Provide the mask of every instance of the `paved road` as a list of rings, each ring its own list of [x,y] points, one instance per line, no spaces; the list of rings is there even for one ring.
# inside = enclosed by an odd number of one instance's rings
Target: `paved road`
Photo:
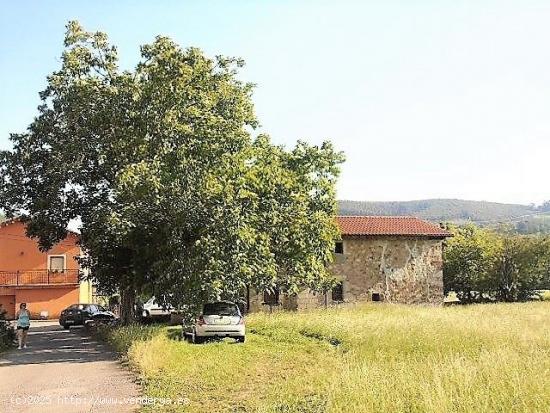
[[[134,383],[132,375],[117,362],[116,355],[105,346],[92,340],[76,328],[70,331],[64,330],[54,322],[33,322],[29,334],[28,348],[23,350],[14,350],[0,354],[0,413],[38,412],[42,413],[121,412],[135,411],[136,403],[129,398],[139,396],[139,387]]]

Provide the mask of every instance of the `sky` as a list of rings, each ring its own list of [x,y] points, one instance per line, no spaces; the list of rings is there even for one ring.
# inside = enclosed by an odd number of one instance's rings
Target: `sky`
[[[255,133],[269,133],[274,142],[292,147],[299,138],[316,145],[328,139],[347,156],[337,187],[338,199],[381,201],[435,198],[455,198],[529,204],[550,199],[550,1],[426,1],[206,1],[12,1],[2,0],[0,11],[0,149],[10,149],[9,133],[22,132],[37,114],[38,92],[45,87],[47,74],[59,68],[66,22],[76,18],[88,31],[104,31],[117,46],[122,68],[132,68],[139,60],[139,46],[152,41],[159,34],[169,36],[184,47],[195,45],[211,55],[241,56],[247,63],[240,77],[257,85],[253,99],[261,127]]]

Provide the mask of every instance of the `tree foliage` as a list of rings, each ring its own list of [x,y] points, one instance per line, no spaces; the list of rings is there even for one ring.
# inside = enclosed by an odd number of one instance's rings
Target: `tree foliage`
[[[525,301],[536,295],[538,290],[550,288],[550,238],[539,236],[527,236],[498,233],[469,224],[461,227],[454,226],[450,228],[454,236],[447,241],[444,250],[444,284],[446,293],[454,291],[461,302],[500,301]]]
[[[251,133],[258,124],[251,99],[252,85],[238,80],[238,70],[244,63],[239,59],[220,56],[209,58],[196,48],[182,49],[166,36],[141,47],[141,59],[133,71],[119,71],[117,52],[104,33],[85,32],[77,22],[68,23],[61,69],[49,76],[37,117],[25,133],[12,135],[13,149],[0,154],[0,198],[7,214],[27,213],[29,233],[46,249],[64,237],[70,219],[81,219],[81,241],[89,256],[83,261],[103,292],[127,291],[127,306],[136,292],[164,293],[175,304],[196,303],[218,297],[236,298],[248,285],[261,290],[278,286],[290,293],[324,284],[329,277],[326,264],[331,260],[333,241],[338,235],[334,220],[335,208],[334,187],[343,157],[328,142],[316,147],[300,141],[292,151],[273,144],[267,135],[252,137]]]
[[[550,238],[517,236],[502,236],[502,247],[499,254],[493,281],[495,288],[495,300],[508,302],[523,301],[530,299],[538,290],[550,288]]]
[[[491,278],[498,259],[498,253],[501,247],[501,242],[496,234],[481,229],[471,224],[461,227],[450,227],[453,235],[446,243],[444,250],[444,285],[446,293],[454,291],[462,302],[480,301],[491,289]]]

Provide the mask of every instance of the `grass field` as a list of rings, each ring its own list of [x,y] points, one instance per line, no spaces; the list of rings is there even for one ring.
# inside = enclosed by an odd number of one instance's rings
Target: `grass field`
[[[448,307],[442,308],[387,305],[366,305],[301,313],[255,314],[247,318],[248,335],[246,344],[223,342],[195,345],[175,340],[177,327],[128,327],[109,332],[109,340],[121,351],[126,351],[129,362],[141,377],[145,394],[152,397],[187,398],[190,403],[185,407],[155,407],[152,411],[219,412],[469,412],[550,412],[550,301],[520,304],[498,304]]]

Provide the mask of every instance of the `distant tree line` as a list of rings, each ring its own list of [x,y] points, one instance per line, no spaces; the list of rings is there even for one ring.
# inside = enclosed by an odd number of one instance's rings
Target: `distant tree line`
[[[438,222],[453,222],[458,223],[473,222],[485,225],[506,222],[550,211],[550,201],[539,206],[531,205],[505,204],[492,202],[451,199],[428,199],[424,200],[387,202],[368,202],[339,200],[339,215],[411,215]]]
[[[539,290],[550,289],[550,236],[509,234],[499,233],[470,224],[463,226],[448,226],[454,236],[447,241],[444,250],[444,284],[446,293],[454,291],[461,302],[466,303],[494,301],[514,302],[525,301],[539,297]]]
[[[514,230],[521,234],[550,234],[550,215],[534,215],[516,223]]]
[[[543,212],[550,212],[550,200],[543,202],[539,207],[538,205],[537,210]]]

